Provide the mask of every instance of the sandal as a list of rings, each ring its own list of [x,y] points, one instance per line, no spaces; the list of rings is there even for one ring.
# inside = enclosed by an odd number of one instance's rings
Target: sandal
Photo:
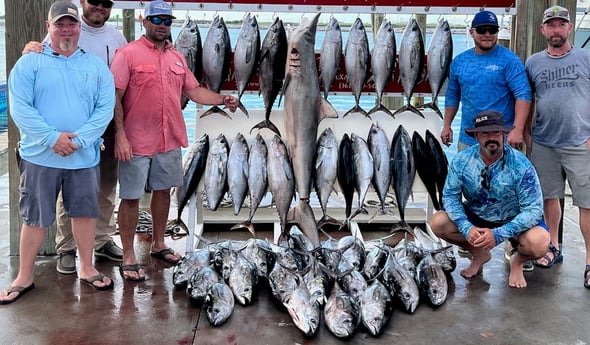
[[[145,275],[140,275],[140,271],[143,271],[139,264],[123,265],[121,264],[119,267],[119,271],[123,279],[129,281],[142,281],[146,280]],[[137,277],[131,276],[125,273],[126,272],[136,272],[138,276]]]
[[[546,253],[542,258],[546,260],[547,264],[542,264],[537,261],[535,261],[535,265],[540,268],[550,268],[555,264],[563,261],[563,257],[561,253],[561,250],[557,249],[553,244],[549,244],[549,245],[548,249]],[[551,257],[547,254],[551,253],[553,257]]]
[[[584,274],[584,287],[588,289],[590,289],[590,282],[589,284],[590,276],[590,265],[586,265],[585,271]]]

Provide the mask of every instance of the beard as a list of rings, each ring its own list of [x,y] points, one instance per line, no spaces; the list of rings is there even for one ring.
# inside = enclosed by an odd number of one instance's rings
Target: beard
[[[73,40],[68,38],[63,38],[59,43],[59,47],[62,51],[69,52],[73,51],[77,49],[77,45]]]
[[[560,36],[553,36],[546,39],[549,45],[553,48],[559,48],[563,46],[564,46],[567,41],[568,40],[564,37]]]
[[[484,145],[484,149],[490,156],[494,156],[498,155],[501,151],[501,143],[495,140],[487,140]]]

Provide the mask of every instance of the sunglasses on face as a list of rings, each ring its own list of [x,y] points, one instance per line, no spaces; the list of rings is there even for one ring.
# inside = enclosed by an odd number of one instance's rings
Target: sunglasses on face
[[[482,26],[474,28],[477,33],[481,35],[485,34],[487,32],[492,35],[498,33],[499,29],[498,27],[492,26]]]
[[[150,17],[146,18],[153,24],[155,25],[159,25],[163,23],[164,23],[165,26],[171,26],[172,24],[172,19],[170,18],[165,18],[165,19],[158,17]]]
[[[112,8],[113,4],[111,1],[97,0],[86,0],[87,3],[94,6],[102,5],[104,9],[105,8]]]
[[[481,186],[487,190],[490,190],[490,184],[488,174],[488,167],[486,166],[481,170],[480,175],[482,179],[481,184]]]

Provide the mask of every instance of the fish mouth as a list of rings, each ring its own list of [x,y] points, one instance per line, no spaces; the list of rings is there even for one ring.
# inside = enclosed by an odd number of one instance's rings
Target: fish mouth
[[[301,66],[300,53],[296,48],[292,48],[292,49],[289,55],[289,70],[292,71],[297,71],[299,70]]]

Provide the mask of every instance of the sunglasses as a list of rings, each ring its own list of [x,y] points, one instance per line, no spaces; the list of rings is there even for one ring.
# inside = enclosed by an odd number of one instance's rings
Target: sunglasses
[[[490,185],[488,174],[488,165],[481,170],[480,175],[482,179],[481,184],[481,186],[487,190],[490,190],[491,186]]]
[[[87,3],[94,6],[102,5],[104,9],[105,8],[112,8],[113,6],[113,2],[109,1],[99,0],[86,0]]]
[[[480,26],[473,29],[479,34],[482,35],[486,33],[487,32],[492,35],[498,33],[499,29],[498,27],[492,26]]]
[[[569,19],[569,12],[567,11],[559,11],[555,12],[551,12],[545,13],[544,18],[545,19],[556,17],[568,17]]]
[[[164,23],[165,26],[171,26],[172,24],[172,20],[171,18],[167,18],[163,19],[164,18],[157,17],[153,16],[155,17],[149,17],[147,18],[152,24],[157,25]]]

